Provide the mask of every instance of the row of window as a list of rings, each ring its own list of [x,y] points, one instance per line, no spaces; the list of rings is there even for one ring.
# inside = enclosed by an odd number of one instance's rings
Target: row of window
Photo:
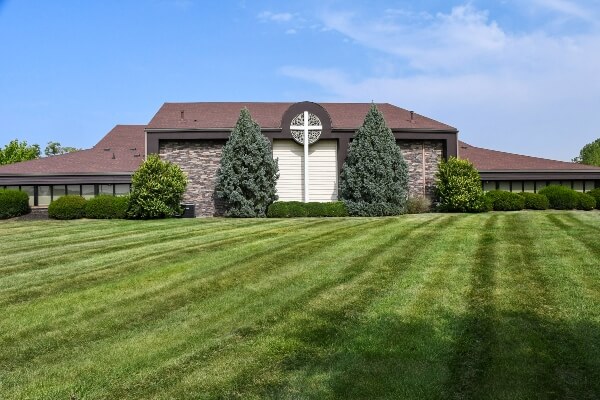
[[[30,206],[44,206],[48,205],[53,201],[64,195],[79,195],[87,199],[92,198],[98,195],[103,194],[117,196],[125,195],[129,193],[131,188],[131,184],[84,184],[80,185],[32,185],[10,186],[4,186],[2,188],[20,190],[26,192],[29,196],[29,202]]]
[[[529,192],[536,193],[543,188],[549,185],[559,185],[571,188],[571,189],[582,192],[586,192],[594,189],[596,185],[594,180],[568,180],[564,181],[482,181],[483,191],[500,190],[518,192]]]

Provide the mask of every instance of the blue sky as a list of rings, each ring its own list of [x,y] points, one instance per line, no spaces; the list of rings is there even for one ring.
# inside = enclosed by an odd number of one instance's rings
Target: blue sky
[[[582,146],[600,136],[600,25],[600,1],[541,0],[521,1],[298,1],[195,1],[191,0],[105,1],[100,2],[0,0],[0,145],[16,138],[43,145],[51,139],[75,147],[91,147],[117,123],[147,123],[163,102],[192,101],[312,101],[389,102],[458,127],[461,139],[477,146],[565,160],[575,157]]]

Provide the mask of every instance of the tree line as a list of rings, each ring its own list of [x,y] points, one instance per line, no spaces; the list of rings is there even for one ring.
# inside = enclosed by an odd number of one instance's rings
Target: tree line
[[[19,141],[18,139],[14,139],[0,149],[0,165],[5,165],[23,161],[33,160],[41,157],[41,146],[37,144],[28,145],[27,141]],[[49,141],[44,150],[44,156],[48,157],[63,154],[70,153],[82,149],[68,146],[62,146],[59,142]]]

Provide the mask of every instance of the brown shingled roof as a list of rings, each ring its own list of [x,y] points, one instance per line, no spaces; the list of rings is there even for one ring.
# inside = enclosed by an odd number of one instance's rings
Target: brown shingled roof
[[[91,149],[11,164],[0,167],[0,175],[11,175],[15,174],[24,175],[82,174],[96,174],[131,173],[137,169],[143,160],[145,152],[145,125],[117,125],[97,144]]]
[[[148,130],[157,129],[209,129],[213,128],[228,129],[233,128],[238,118],[241,109],[247,107],[253,118],[263,129],[280,128],[283,113],[294,103],[280,102],[194,102],[192,103],[164,103],[147,126]],[[453,127],[415,113],[411,122],[410,111],[395,106],[388,103],[378,103],[377,107],[384,115],[387,125],[392,129],[414,129],[433,130],[456,131]],[[328,112],[334,129],[356,129],[361,126],[371,104],[367,103],[318,103]],[[184,114],[183,120],[181,116],[182,110]]]
[[[510,153],[476,147],[459,140],[458,157],[469,160],[480,171],[581,171],[589,171],[600,172],[600,167],[593,166],[569,162],[559,161]]]

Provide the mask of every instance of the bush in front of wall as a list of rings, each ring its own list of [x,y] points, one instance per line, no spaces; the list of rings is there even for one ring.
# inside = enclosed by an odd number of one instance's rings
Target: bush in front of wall
[[[85,217],[85,211],[86,201],[83,197],[75,195],[65,195],[52,202],[48,208],[48,214],[50,218],[64,220],[79,219]]]
[[[551,209],[565,210],[576,209],[579,203],[579,197],[576,191],[566,187],[558,185],[551,185],[545,187],[538,192],[542,194],[548,198]]]
[[[525,201],[523,197],[516,193],[511,192],[507,191],[495,190],[486,193],[485,196],[489,198],[491,202],[494,211],[518,211],[523,209],[525,205]]]
[[[445,212],[484,212],[492,210],[489,198],[485,197],[481,185],[481,180],[478,172],[471,162],[465,159],[459,159],[451,156],[447,161],[442,160],[439,165],[436,175],[436,194],[439,202],[438,209]]]
[[[408,197],[406,204],[406,213],[411,214],[425,213],[431,211],[431,200],[422,196],[417,197]]]
[[[92,219],[124,219],[127,215],[127,210],[129,203],[129,196],[122,196],[100,195],[99,196],[89,199],[86,204],[85,211],[85,217]]]
[[[167,218],[179,215],[182,211],[181,204],[187,184],[187,177],[179,166],[169,161],[164,161],[156,154],[151,154],[147,158],[132,176],[132,189],[129,199],[129,204],[127,214],[128,218],[143,219]]]
[[[295,201],[278,201],[270,205],[267,212],[267,216],[270,218],[285,218],[308,217],[343,217],[348,216],[348,212],[345,203],[340,201],[336,202],[310,202],[306,203]]]
[[[537,210],[545,210],[549,208],[549,202],[547,197],[544,194],[526,192],[517,193],[524,199],[524,209]]]
[[[18,190],[6,189],[0,189],[0,219],[5,219],[24,215],[30,212],[29,199],[27,193]]]
[[[583,210],[588,211],[592,210],[596,207],[597,203],[595,198],[592,196],[586,193],[580,192],[576,192],[577,194],[578,200],[577,209],[579,210]]]
[[[597,188],[587,192],[585,193],[588,194],[595,198],[596,202],[596,208],[600,209],[600,188]]]

